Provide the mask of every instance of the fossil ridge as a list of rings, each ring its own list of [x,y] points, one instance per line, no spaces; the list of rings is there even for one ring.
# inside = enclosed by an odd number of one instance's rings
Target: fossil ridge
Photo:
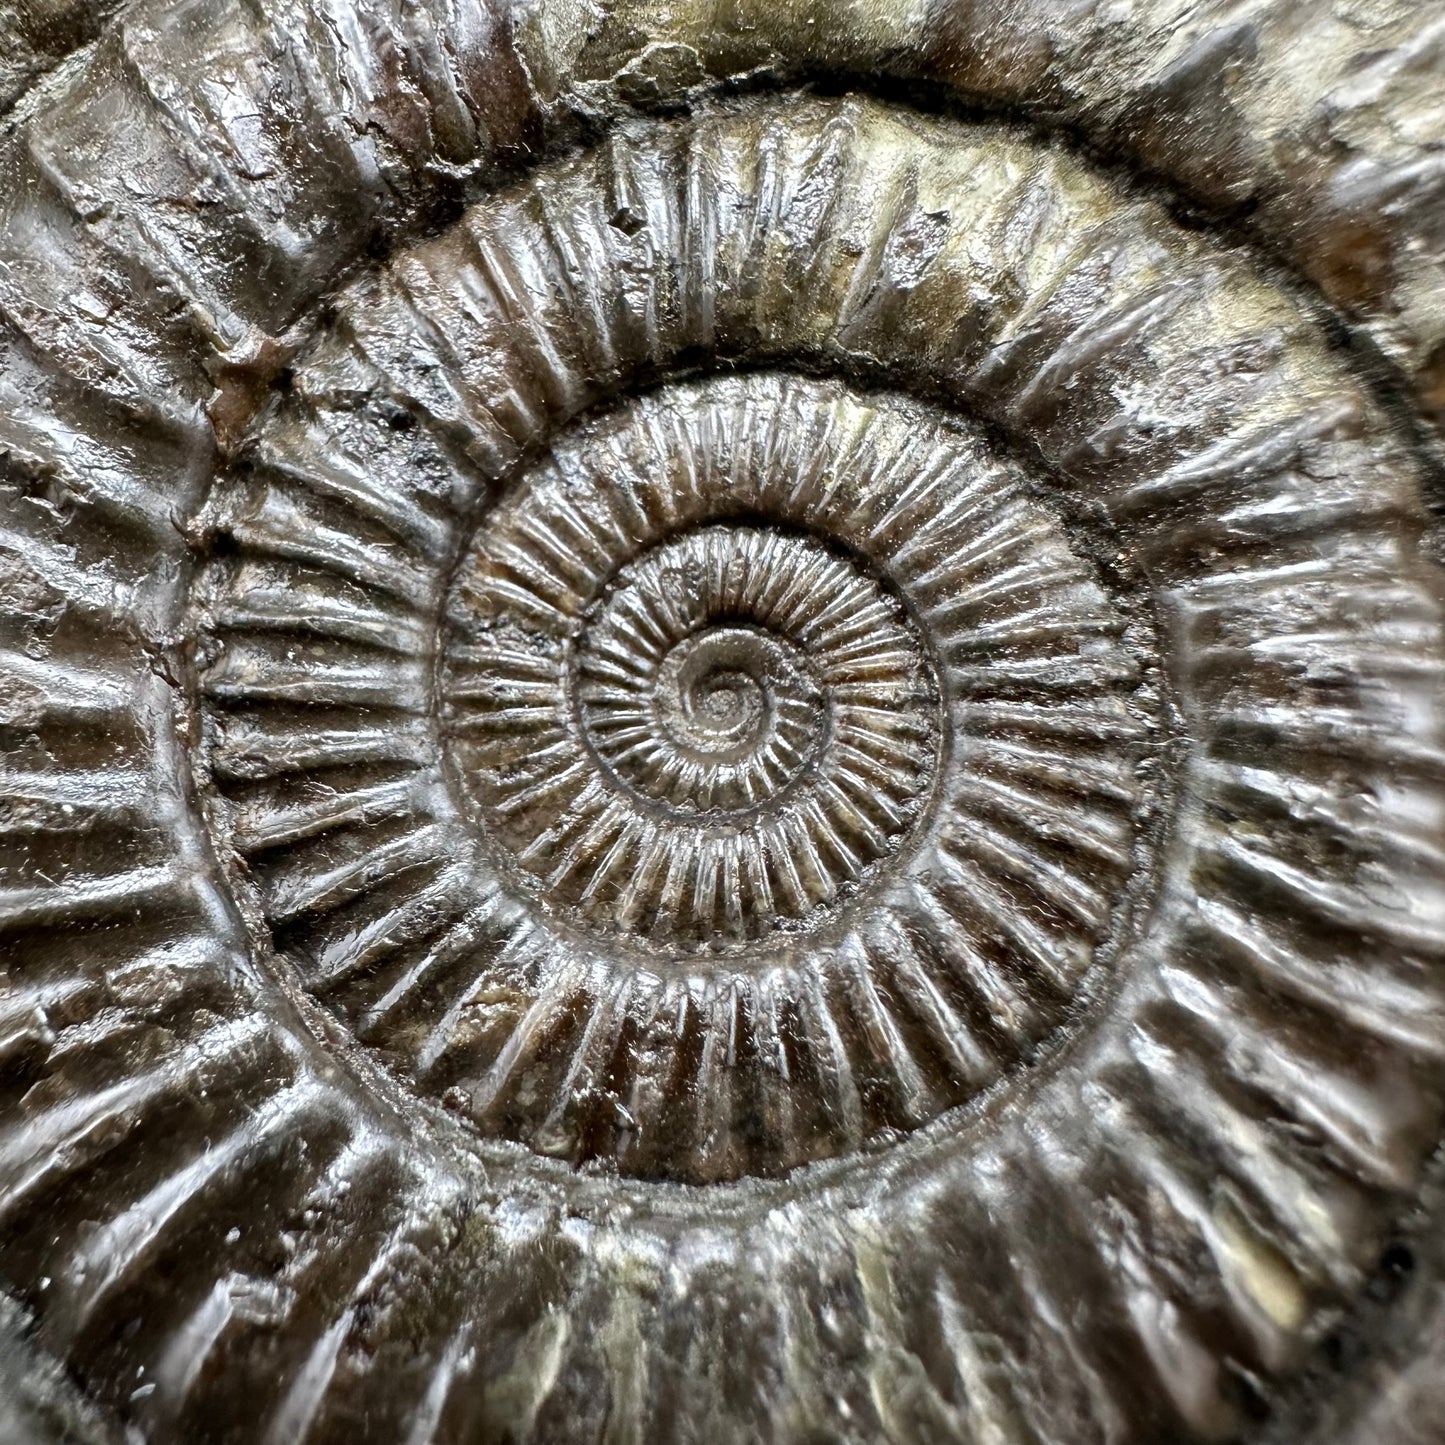
[[[1394,1440],[1432,1418],[1434,1152],[1442,1139],[1441,596],[1435,549],[1441,329],[1439,6],[1378,3],[1081,6],[360,3],[133,2],[73,33],[65,6],[29,10],[0,95],[0,666],[0,1273],[25,1337],[23,1427],[167,1441],[814,1439],[1051,1442]]]

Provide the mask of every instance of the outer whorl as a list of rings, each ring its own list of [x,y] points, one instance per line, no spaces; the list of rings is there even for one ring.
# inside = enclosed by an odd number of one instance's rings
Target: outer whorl
[[[1445,1060],[1441,585],[1429,501],[1440,481],[1439,13],[1344,4],[1108,8],[708,6],[292,3],[276,11],[133,0],[64,61],[59,30],[22,26],[0,170],[1,614],[8,633],[0,701],[0,1274],[26,1340],[34,1430],[155,1441],[957,1440],[978,1445],[1393,1439],[1432,1411],[1431,1227]]]

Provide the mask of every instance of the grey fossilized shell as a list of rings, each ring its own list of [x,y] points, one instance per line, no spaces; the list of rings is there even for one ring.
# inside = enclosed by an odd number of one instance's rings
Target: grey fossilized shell
[[[0,460],[4,477],[0,817],[0,1276],[28,1319],[38,1415],[75,1434],[183,1441],[953,1440],[1001,1445],[1386,1438],[1433,1416],[1428,1290],[1445,1049],[1441,583],[1427,498],[1440,479],[1442,10],[1347,3],[1120,7],[608,4],[133,3],[69,41],[26,22],[0,148]],[[1422,1285],[1390,1296],[1411,1228]]]
[[[376,530],[347,508],[301,522],[305,508],[340,500],[297,456],[272,453],[210,516],[231,544],[209,571],[206,688],[234,846],[251,859],[271,926],[286,929],[308,985],[374,1044],[484,1125],[571,1158],[615,1155],[625,1172],[698,1180],[783,1169],[916,1125],[991,1084],[1062,1022],[1140,864],[1141,772],[1150,753],[1149,667],[1125,645],[1126,621],[1013,467],[918,406],[829,384],[759,373],[664,389],[558,444],[483,521],[450,584],[449,621],[426,656],[428,545],[449,552],[420,510]]]

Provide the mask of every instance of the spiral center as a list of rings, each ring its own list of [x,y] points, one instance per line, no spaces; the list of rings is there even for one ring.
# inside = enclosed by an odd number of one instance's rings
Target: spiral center
[[[819,538],[779,527],[705,521],[620,557],[566,601],[565,622],[549,635],[534,626],[557,583],[540,569],[520,568],[507,532],[525,537],[525,519],[486,534],[497,558],[481,553],[464,620],[467,664],[478,680],[454,692],[457,755],[492,836],[546,889],[550,904],[576,907],[595,925],[670,949],[724,949],[757,941],[849,896],[913,828],[934,774],[940,728],[936,675],[897,595],[856,561]]]
[[[366,1036],[407,1060],[489,1131],[556,1153],[616,1153],[630,1172],[691,1179],[769,1172],[917,1125],[1023,1065],[1072,1018],[1079,984],[1128,912],[1140,856],[1141,782],[1156,755],[1124,617],[1015,467],[920,404],[762,372],[672,387],[584,423],[483,511],[450,576],[430,699],[439,766],[403,794],[426,827],[387,834],[392,797],[361,771],[352,810],[365,824],[366,856],[348,861],[321,849],[307,883],[347,927],[358,877],[406,896],[393,924],[354,936],[359,960],[340,985],[367,989]],[[738,1127],[710,1112],[700,1136],[721,1141],[716,1164],[661,1126],[683,1098],[726,1099],[735,1087]],[[241,673],[222,678],[245,702],[229,724],[245,768],[270,694],[241,693]],[[307,686],[302,733],[280,738],[282,764],[330,724]],[[307,823],[290,799],[265,825],[263,857]],[[410,941],[439,908],[461,910],[444,947]],[[438,852],[440,877],[413,882],[415,838]],[[323,808],[342,769],[331,761],[314,783]],[[733,1086],[694,1083],[696,1069],[716,1066]],[[415,1007],[391,1014],[391,989],[413,989]],[[892,1103],[877,1088],[891,1072],[900,1082]]]
[[[702,761],[739,763],[762,747],[783,718],[795,723],[817,723],[823,700],[802,661],[786,642],[746,625],[714,626],[683,641],[668,654],[659,671],[654,707],[659,728],[681,748],[692,751]]]
[[[918,706],[921,658],[896,606],[869,577],[816,541],[759,528],[712,527],[667,543],[622,569],[579,645],[582,730],[606,771],[641,803],[663,803],[678,819],[774,809],[807,769],[822,759],[838,726],[848,735],[860,717],[862,659],[884,660],[874,682],[880,702]]]

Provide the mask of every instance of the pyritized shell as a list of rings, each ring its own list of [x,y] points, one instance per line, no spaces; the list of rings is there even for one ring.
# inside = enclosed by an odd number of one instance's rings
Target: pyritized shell
[[[520,51],[484,11],[143,4],[35,96],[6,136],[4,435],[18,537],[0,580],[17,635],[5,694],[5,1103],[0,1138],[4,1276],[89,1395],[156,1441],[391,1439],[781,1438],[1180,1442],[1305,1428],[1288,1380],[1328,1323],[1380,1294],[1365,1278],[1440,1134],[1440,608],[1419,487],[1434,347],[1428,216],[1370,217],[1379,266],[1352,280],[1324,223],[1358,194],[1428,195],[1428,107],[1404,104],[1439,32],[1337,3],[1317,28],[1332,101],[1301,119],[1304,7],[1214,8],[1052,16],[1049,46],[1019,51],[1029,6],[1006,2],[976,27],[842,7],[761,6],[745,33],[688,4],[519,12]],[[1084,159],[1074,143],[868,100],[688,91],[690,85],[785,58],[966,83],[1174,175],[1193,200],[1259,202],[1239,233],[1270,240],[1407,368],[1385,396],[1290,280]],[[547,132],[505,184],[486,163]]]
[[[574,1158],[611,1155],[626,1172],[701,1179],[778,1171],[920,1123],[993,1083],[1062,1023],[1136,873],[1144,799],[1139,771],[1159,724],[1122,616],[1046,509],[1026,496],[1024,474],[930,410],[896,397],[864,398],[839,385],[760,374],[665,389],[559,442],[478,525],[450,587],[434,676],[441,739],[415,761],[396,761],[370,707],[349,733],[315,733],[317,683],[399,709],[425,691],[416,657],[356,635],[360,605],[394,637],[410,627],[395,556],[372,583],[339,558],[331,529],[291,534],[279,572],[275,540],[231,527],[238,548],[212,569],[218,650],[207,673],[237,843],[254,861],[270,915],[304,953],[307,983],[349,1016],[361,1035],[484,1126]],[[470,825],[471,851],[449,847],[440,879],[416,848]],[[376,825],[388,807],[397,827],[397,866],[377,870]],[[323,586],[350,594],[344,613],[322,607]],[[319,805],[297,809],[297,788],[314,791]],[[349,835],[356,864],[337,871]]]

